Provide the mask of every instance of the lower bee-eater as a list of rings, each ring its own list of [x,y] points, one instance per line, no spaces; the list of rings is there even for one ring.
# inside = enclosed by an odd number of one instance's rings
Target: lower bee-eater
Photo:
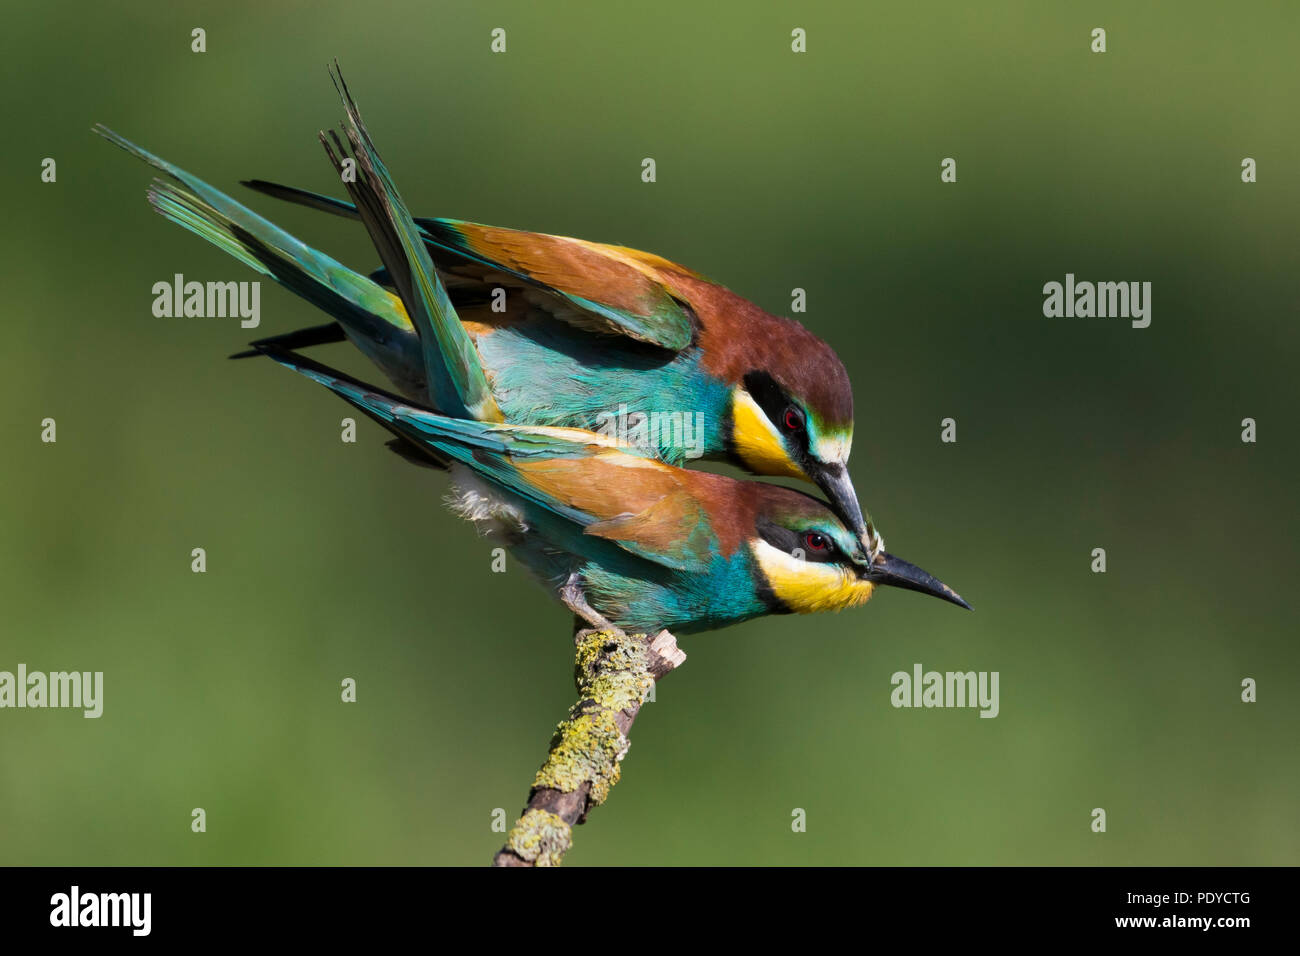
[[[770,484],[674,467],[594,433],[568,428],[508,425],[450,418],[414,406],[295,353],[270,344],[262,348],[277,361],[322,384],[397,435],[411,457],[426,455],[432,464],[451,470],[453,509],[499,539],[558,598],[593,627],[615,626],[626,631],[691,633],[715,629],[766,614],[838,610],[866,603],[877,586],[888,585],[920,591],[969,608],[958,594],[922,570],[883,551],[871,559],[854,533],[823,503],[801,492]]]

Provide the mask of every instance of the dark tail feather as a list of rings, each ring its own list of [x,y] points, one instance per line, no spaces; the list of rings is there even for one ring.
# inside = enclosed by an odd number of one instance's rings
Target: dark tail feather
[[[411,464],[436,470],[445,471],[450,470],[449,462],[437,455],[426,446],[418,444],[405,437],[398,437],[386,442],[385,447]]]
[[[275,345],[290,350],[294,350],[324,344],[329,344],[346,341],[346,335],[339,323],[328,323],[323,325],[306,328],[258,340],[250,344],[250,349],[228,356],[232,359],[239,359],[255,357],[265,354],[258,346]]]
[[[361,218],[353,204],[324,195],[295,187],[288,186],[258,179],[240,181],[242,185],[261,193],[272,197],[349,219],[356,220]]]

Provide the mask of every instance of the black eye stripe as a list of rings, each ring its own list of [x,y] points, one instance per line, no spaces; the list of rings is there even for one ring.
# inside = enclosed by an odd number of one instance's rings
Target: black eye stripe
[[[757,529],[761,538],[774,547],[788,554],[795,555],[806,561],[816,563],[829,563],[839,561],[840,555],[831,536],[817,531],[799,531],[782,526],[760,516]],[[822,541],[821,548],[813,547],[808,539],[814,535]]]
[[[760,371],[751,371],[743,377],[742,383],[768,419],[783,433],[792,434],[804,432],[806,424],[805,414],[802,409],[768,373]],[[795,427],[791,429],[786,416],[793,413]]]

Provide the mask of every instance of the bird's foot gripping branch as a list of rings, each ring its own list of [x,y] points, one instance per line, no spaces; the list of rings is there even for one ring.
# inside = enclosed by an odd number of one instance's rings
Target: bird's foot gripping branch
[[[667,630],[654,635],[627,635],[615,630],[582,630],[576,634],[575,683],[580,696],[552,739],[549,754],[534,780],[526,808],[494,859],[494,866],[558,866],[572,842],[572,827],[585,821],[588,810],[604,801],[620,775],[620,763],[629,746],[628,731],[657,680],[683,663],[686,657]]]

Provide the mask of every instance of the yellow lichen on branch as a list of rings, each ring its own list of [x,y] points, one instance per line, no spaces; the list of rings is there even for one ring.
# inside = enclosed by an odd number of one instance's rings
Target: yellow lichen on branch
[[[508,834],[506,846],[522,860],[535,866],[558,866],[572,842],[571,827],[556,814],[541,809],[528,809]]]
[[[556,728],[547,758],[534,779],[528,805],[493,862],[498,866],[558,865],[571,844],[571,827],[584,821],[589,808],[602,804],[620,777],[620,765],[630,746],[627,732],[658,678],[686,660],[671,634],[663,630],[652,639],[645,635],[627,635],[614,630],[582,631],[576,636],[575,682],[580,697]]]
[[[533,789],[549,788],[568,793],[575,792],[585,784],[589,786],[588,805],[602,804],[620,775],[619,763],[625,755],[630,743],[620,727],[617,717],[620,712],[642,704],[654,682],[645,652],[647,639],[645,635],[624,635],[602,630],[589,634],[578,643],[575,665],[575,682],[581,698],[571,709],[568,718],[558,724],[548,757],[534,780]]]

